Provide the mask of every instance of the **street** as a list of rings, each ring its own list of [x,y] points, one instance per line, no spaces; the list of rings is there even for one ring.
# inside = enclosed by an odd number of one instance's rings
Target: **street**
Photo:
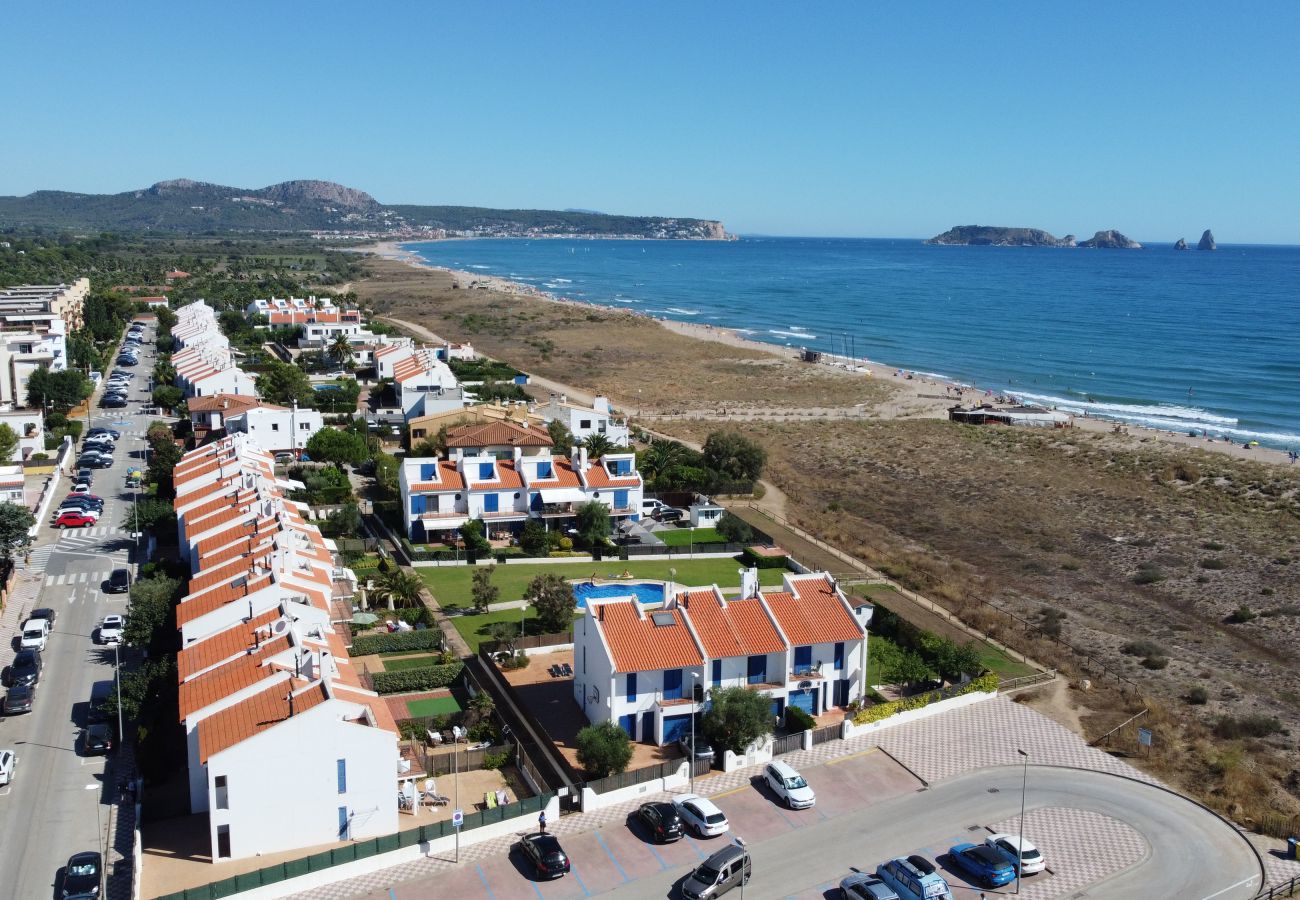
[[[37,598],[15,596],[4,618],[6,640],[33,608],[50,606],[58,616],[43,655],[43,666],[32,713],[4,718],[0,724],[0,747],[12,749],[18,758],[12,785],[0,789],[0,868],[7,880],[6,896],[26,898],[57,897],[63,865],[74,852],[105,849],[118,825],[112,802],[118,798],[118,782],[128,774],[116,771],[115,755],[84,757],[80,739],[95,682],[110,686],[114,678],[114,650],[91,642],[97,623],[108,613],[126,614],[128,593],[106,594],[101,588],[114,568],[136,568],[135,544],[127,521],[133,498],[125,486],[128,467],[144,467],[144,433],[151,418],[137,414],[150,401],[148,388],[155,358],[154,329],[148,327],[125,410],[98,409],[101,386],[92,397],[89,427],[107,427],[120,431],[111,468],[94,470],[92,493],[105,499],[105,507],[97,523],[90,528],[58,530],[50,527],[50,515],[71,486],[66,471],[76,462],[76,451],[65,463],[51,507],[39,520],[29,564],[18,559],[17,566],[41,577]],[[105,853],[109,896],[129,896],[130,870],[115,876],[111,854]],[[18,642],[15,635],[0,657],[8,667]]]

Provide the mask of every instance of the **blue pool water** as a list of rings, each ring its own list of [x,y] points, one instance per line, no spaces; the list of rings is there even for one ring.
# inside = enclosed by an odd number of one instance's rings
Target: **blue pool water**
[[[635,596],[641,604],[658,604],[664,600],[664,586],[659,583],[641,583],[593,585],[585,582],[574,585],[574,590],[577,606],[584,609],[588,598],[602,598]]]

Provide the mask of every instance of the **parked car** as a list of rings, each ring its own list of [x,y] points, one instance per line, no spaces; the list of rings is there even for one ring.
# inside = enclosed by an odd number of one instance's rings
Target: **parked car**
[[[52,632],[54,628],[55,621],[57,617],[56,611],[52,608],[38,608],[31,611],[28,619],[42,619],[48,623],[48,629]]]
[[[709,741],[701,734],[697,727],[694,737],[694,745],[692,749],[692,735],[688,732],[681,737],[678,742],[679,747],[686,757],[698,760],[712,760],[715,755],[715,750]]]
[[[17,715],[31,712],[34,700],[35,685],[31,683],[17,684],[9,688],[4,701],[3,710],[5,716]]]
[[[20,643],[20,648],[42,650],[46,648],[49,632],[49,626],[45,619],[29,619],[22,625]]]
[[[96,524],[97,517],[76,511],[68,511],[60,514],[54,522],[54,527],[59,528],[71,528],[90,527]]]
[[[64,500],[56,511],[55,516],[60,512],[67,511],[78,511],[99,516],[102,512],[103,504],[90,501],[83,501],[79,499],[72,499],[70,500]]]
[[[669,507],[662,507],[653,513],[653,518],[661,523],[674,522],[679,522],[685,517],[686,513],[680,509]]]
[[[93,471],[89,468],[79,468],[76,475],[76,481],[79,483],[83,483],[89,485],[93,485]]]
[[[517,846],[533,866],[538,878],[556,878],[561,877],[570,871],[570,862],[554,835],[541,833],[525,835],[519,842]]]
[[[764,767],[764,779],[771,790],[792,809],[809,809],[815,805],[815,793],[800,774],[785,762],[774,760]]]
[[[950,847],[949,858],[954,866],[977,882],[990,887],[998,887],[1009,883],[1015,879],[1015,871],[1011,862],[1001,852],[983,844],[963,843]]]
[[[954,900],[952,892],[946,881],[934,871],[924,872],[910,862],[908,858],[900,858],[885,861],[876,868],[875,875],[902,898],[926,898],[926,900]]]
[[[98,628],[98,638],[100,643],[111,645],[121,643],[125,621],[123,616],[115,614],[105,615]]]
[[[89,505],[102,508],[105,502],[104,498],[91,493],[88,490],[83,492],[75,492],[67,494],[62,502],[63,504],[74,503],[85,505]]]
[[[93,449],[98,451],[111,453],[115,448],[115,441],[106,435],[87,438],[83,443],[82,448],[82,452]]]
[[[54,512],[54,527],[81,527],[87,524],[92,525],[96,523],[100,515],[98,511],[77,504],[61,506]],[[66,516],[73,516],[88,520],[85,522],[63,522],[62,519]]]
[[[87,481],[77,481],[72,487],[69,493],[69,496],[78,495],[90,495],[91,491],[91,484]]]
[[[85,851],[73,855],[66,865],[61,889],[62,897],[66,900],[75,896],[99,897],[102,878],[102,858],[100,853],[95,851]]]
[[[681,893],[688,900],[712,900],[727,893],[737,886],[748,883],[752,874],[751,856],[741,847],[731,845],[713,853],[690,874],[682,884]]]
[[[83,732],[82,741],[83,755],[89,756],[94,755],[106,755],[113,747],[112,735],[108,724],[102,722],[89,725]]]
[[[1011,862],[1013,866],[1019,863],[1021,876],[1042,872],[1045,868],[1045,859],[1039,850],[1030,842],[1015,834],[997,833],[985,839],[985,845],[999,852]]]
[[[128,405],[128,401],[124,396],[116,395],[107,396],[102,400],[100,404],[102,408],[123,408]]]
[[[643,498],[641,502],[641,514],[644,516],[653,516],[659,509],[666,508],[665,504],[658,500],[653,498]]]
[[[677,809],[684,828],[694,831],[698,837],[708,837],[720,835],[729,830],[729,824],[724,813],[708,799],[694,794],[686,794],[675,798],[673,802]]]
[[[283,465],[289,464],[293,462],[295,458],[292,453],[285,452],[282,452],[275,454],[274,459],[275,463]]]
[[[642,804],[637,811],[637,816],[648,828],[656,841],[663,843],[672,842],[680,839],[684,836],[681,819],[675,806],[667,802],[652,802]]]
[[[907,861],[913,865],[916,869],[924,875],[934,874],[937,870],[935,864],[925,857],[915,854],[906,857]]]
[[[113,570],[108,580],[107,592],[112,593],[124,593],[129,591],[131,584],[130,570],[123,568]]]
[[[42,666],[41,652],[33,649],[20,649],[15,655],[14,659],[9,668],[9,686],[38,683],[40,677]]]
[[[5,786],[11,784],[14,776],[16,766],[17,758],[16,754],[10,749],[0,749],[0,786]]]
[[[840,881],[840,893],[842,900],[900,900],[899,896],[895,891],[874,875],[867,873],[853,873]]]

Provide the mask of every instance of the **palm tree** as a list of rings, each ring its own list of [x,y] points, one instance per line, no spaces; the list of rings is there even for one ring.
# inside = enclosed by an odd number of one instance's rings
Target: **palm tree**
[[[659,440],[654,442],[644,451],[640,455],[638,461],[638,469],[647,480],[651,480],[680,462],[685,448],[680,443]]]
[[[414,573],[395,568],[381,576],[375,589],[377,598],[387,603],[389,609],[418,607],[421,603],[421,595],[424,585],[422,579]]]
[[[354,351],[346,334],[339,332],[329,346],[329,353],[339,364],[342,368],[350,369],[354,358]]]
[[[590,459],[595,460],[614,450],[615,446],[606,435],[599,433],[593,433],[587,437],[583,443]]]

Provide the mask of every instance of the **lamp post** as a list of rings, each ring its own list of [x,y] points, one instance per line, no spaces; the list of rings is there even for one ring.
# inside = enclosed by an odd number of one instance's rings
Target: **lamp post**
[[[119,640],[114,643],[115,675],[116,688],[118,701],[116,704],[117,708],[118,724],[118,740],[119,748],[124,738],[122,712],[120,700],[121,695],[120,680],[120,660],[119,651],[121,636],[119,636]]]
[[[104,831],[98,796],[95,800],[97,822],[97,849],[101,849],[100,879],[101,877],[100,890],[103,891],[103,882],[105,871],[105,865],[107,861],[107,837]],[[85,786],[85,791],[98,791],[102,787],[98,784],[92,783]]]
[[[689,778],[690,792],[694,794],[694,772],[696,756],[696,745],[695,722],[697,714],[695,696],[695,689],[702,674],[691,669],[691,727],[689,769]]]
[[[1017,752],[1023,759],[1022,792],[1022,801],[1019,824],[1020,831],[1016,848],[1016,884],[1015,893],[1019,895],[1021,883],[1021,872],[1023,861],[1023,850],[1025,842],[1024,827],[1025,808],[1027,788],[1027,773],[1028,755],[1023,749],[1017,748]]]
[[[748,863],[748,856],[747,845],[743,838],[736,836],[733,840],[734,844],[742,849],[741,872],[741,889],[740,898],[743,900],[744,896],[745,885],[748,879],[747,865]]]

